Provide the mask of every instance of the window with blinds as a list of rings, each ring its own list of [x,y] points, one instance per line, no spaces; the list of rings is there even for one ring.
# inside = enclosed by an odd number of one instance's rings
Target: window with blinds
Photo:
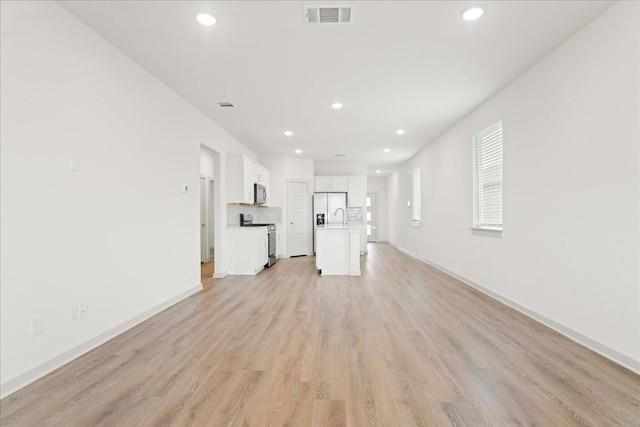
[[[473,137],[473,176],[474,180],[473,195],[473,224],[474,228],[502,230],[503,226],[503,176],[502,172],[503,156],[502,120],[483,130]]]
[[[416,168],[411,171],[411,194],[412,222],[417,225],[421,220],[421,177],[420,168]]]

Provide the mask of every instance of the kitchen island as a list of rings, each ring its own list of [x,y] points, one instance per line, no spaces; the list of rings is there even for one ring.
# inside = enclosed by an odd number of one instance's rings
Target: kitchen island
[[[327,275],[339,275],[360,276],[360,236],[363,229],[363,225],[350,225],[338,225],[318,226],[316,230],[316,266],[320,274]]]

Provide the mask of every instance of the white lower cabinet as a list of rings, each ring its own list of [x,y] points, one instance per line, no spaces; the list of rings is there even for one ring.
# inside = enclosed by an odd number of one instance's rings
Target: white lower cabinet
[[[268,227],[227,227],[227,238],[229,274],[234,275],[254,275],[263,270],[268,261]]]
[[[316,230],[316,266],[322,275],[339,275],[360,276],[360,235],[363,228],[357,227],[318,227]]]

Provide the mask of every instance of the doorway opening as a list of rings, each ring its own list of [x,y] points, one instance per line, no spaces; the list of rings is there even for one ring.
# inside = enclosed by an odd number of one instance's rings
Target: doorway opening
[[[202,285],[205,286],[211,283],[215,274],[216,244],[218,237],[217,227],[219,227],[218,220],[219,216],[217,213],[219,206],[217,199],[219,196],[219,180],[216,176],[219,170],[219,154],[207,147],[201,145],[200,156],[200,247],[201,281]]]

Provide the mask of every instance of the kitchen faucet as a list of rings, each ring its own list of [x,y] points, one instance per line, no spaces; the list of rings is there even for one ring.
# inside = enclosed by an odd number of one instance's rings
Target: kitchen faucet
[[[344,227],[345,223],[345,212],[343,208],[337,208],[334,213],[334,216],[338,214],[337,213],[338,211],[342,211],[343,216],[342,220],[342,224]]]

